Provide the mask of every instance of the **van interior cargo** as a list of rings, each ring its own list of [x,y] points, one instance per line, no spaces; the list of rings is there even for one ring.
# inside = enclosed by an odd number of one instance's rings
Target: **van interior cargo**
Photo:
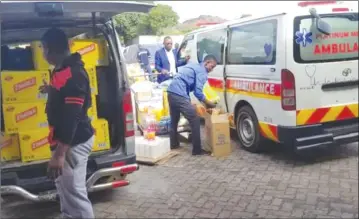
[[[106,120],[108,123],[109,143],[111,147],[104,150],[93,151],[93,156],[100,155],[117,151],[123,144],[123,136],[118,129],[123,127],[116,124],[119,112],[114,101],[110,101],[116,99],[115,95],[118,94],[118,85],[113,81],[118,81],[117,76],[118,78],[116,67],[113,63],[111,54],[108,49],[109,45],[105,40],[99,40],[102,44],[96,49],[104,48],[102,52],[107,54],[101,54],[109,60],[105,65],[100,65],[97,63],[92,63],[95,69],[96,75],[97,92],[96,95],[91,95],[95,98],[92,102],[96,110],[95,120]],[[14,74],[21,71],[25,76],[27,72],[36,71],[37,62],[47,63],[39,53],[38,49],[31,45],[35,42],[39,42],[38,39],[32,39],[32,41],[15,40],[15,43],[10,43],[2,41],[1,50],[1,72],[14,72]],[[92,27],[86,30],[88,32],[76,32],[81,31],[85,29],[80,29],[72,28],[72,30],[67,32],[70,43],[74,41],[91,41],[100,39],[104,39],[104,35],[100,34],[100,30],[96,28],[96,35]],[[1,93],[3,97],[1,104],[1,132],[6,134],[6,115],[4,118],[4,92],[8,92],[4,88],[3,84],[8,82],[3,79]],[[82,60],[85,62],[85,68],[88,68],[92,64],[87,61]],[[46,71],[51,72],[52,67],[48,66],[49,67]],[[11,158],[8,163],[15,163],[19,161],[10,162]],[[79,49],[78,53],[83,53]],[[44,28],[42,32],[47,31]],[[46,112],[38,112],[42,114]]]

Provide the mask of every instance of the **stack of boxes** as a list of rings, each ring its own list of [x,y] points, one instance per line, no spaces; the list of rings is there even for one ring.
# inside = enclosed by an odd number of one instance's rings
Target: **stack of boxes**
[[[35,70],[27,71],[5,71],[1,72],[1,77],[4,123],[5,128],[3,133],[1,133],[0,148],[2,161],[16,160],[20,159],[24,162],[47,159],[51,157],[47,137],[49,132],[45,110],[47,95],[39,93],[39,87],[43,85],[43,81],[49,83],[51,66],[43,59],[41,45],[39,42],[32,42],[32,48]],[[108,64],[108,60],[106,48],[103,40],[74,40],[70,42],[71,52],[78,52],[82,55],[82,59],[89,76],[92,96],[92,107],[88,110],[88,114],[96,131],[96,140],[92,151],[106,150],[110,148],[109,129],[108,124],[106,120],[97,118],[96,96],[98,93],[96,71],[96,66]]]
[[[44,82],[49,83],[49,69],[45,70],[27,71],[3,71],[1,74],[2,87],[3,105],[3,109],[5,132],[3,134],[6,139],[11,139],[12,144],[2,148],[1,154],[3,160],[11,160],[20,158],[24,162],[49,158],[51,155],[47,141],[48,131],[47,117],[45,113],[46,95],[39,93],[39,88]],[[15,153],[3,153],[7,150]],[[20,146],[20,150],[16,150],[15,148]]]
[[[88,110],[88,114],[92,121],[92,124],[95,130],[95,142],[93,147],[93,151],[97,151],[106,150],[110,149],[110,145],[109,130],[108,122],[104,119],[99,119],[97,116],[97,112],[96,95],[98,95],[97,74],[96,70],[96,66],[108,66],[108,53],[106,43],[103,39],[87,39],[85,40],[73,40],[69,42],[70,48],[71,53],[78,52],[82,56],[82,60],[84,63],[89,77],[92,96],[92,107]]]

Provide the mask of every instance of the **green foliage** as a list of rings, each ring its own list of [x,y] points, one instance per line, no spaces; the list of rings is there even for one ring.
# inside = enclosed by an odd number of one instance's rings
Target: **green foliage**
[[[148,15],[148,19],[149,25],[154,33],[157,35],[162,35],[164,29],[169,27],[173,27],[178,24],[179,17],[177,13],[169,6],[168,5],[158,4],[157,6],[151,9]]]
[[[178,23],[179,18],[177,14],[170,6],[158,4],[156,7],[152,8],[148,14],[142,13],[135,13],[133,12],[123,13],[115,17],[116,22],[122,33],[121,38],[126,45],[133,39],[139,35],[149,35],[154,34],[159,35],[166,34],[171,35],[182,34],[182,30],[177,30],[175,27]]]
[[[128,13],[123,13],[119,15],[116,16],[116,22],[123,34],[122,34],[124,42],[127,43],[131,40],[137,36],[142,34],[146,34],[147,29],[148,31],[147,25],[145,22],[147,19],[148,15],[143,13],[136,13],[130,12]]]

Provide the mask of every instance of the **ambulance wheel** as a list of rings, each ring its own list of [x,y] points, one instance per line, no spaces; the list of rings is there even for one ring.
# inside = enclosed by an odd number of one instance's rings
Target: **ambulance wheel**
[[[251,152],[255,153],[260,152],[261,148],[262,137],[260,133],[258,120],[253,110],[250,106],[244,106],[239,109],[236,121],[236,132],[242,148],[250,152]]]

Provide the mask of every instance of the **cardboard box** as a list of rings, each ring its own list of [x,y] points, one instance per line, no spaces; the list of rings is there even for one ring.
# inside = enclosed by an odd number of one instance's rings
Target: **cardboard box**
[[[1,161],[6,161],[19,160],[20,158],[20,152],[18,135],[16,134],[8,135],[4,133],[1,132],[0,135],[1,139],[0,140],[0,147]]]
[[[39,88],[43,83],[44,79],[48,84],[49,80],[49,70],[43,70],[41,71],[1,71],[2,94],[3,98],[3,103],[22,103],[37,102],[41,101],[45,102],[47,98],[47,94],[42,94],[39,92]]]
[[[36,41],[32,42],[30,46],[31,46],[32,51],[33,59],[34,66],[36,70],[47,70],[52,68],[52,67],[45,59],[43,55],[43,51],[41,42],[39,41]]]
[[[92,96],[93,95],[97,95],[98,93],[98,86],[97,77],[96,68],[94,67],[87,67],[86,70],[88,74],[91,91]]]
[[[216,157],[223,157],[231,155],[231,145],[230,132],[228,116],[227,114],[219,111],[216,111],[219,113],[209,113],[207,110],[204,116],[205,120],[206,141],[203,149],[212,152],[212,155]]]
[[[92,106],[88,109],[87,114],[90,117],[91,121],[96,120],[98,118],[97,115],[97,107],[96,96],[94,95],[91,96]]]
[[[21,153],[21,158],[22,162],[26,162],[33,161],[42,160],[51,158],[51,153],[50,146],[48,140],[49,129],[45,128],[41,128],[43,129],[39,129],[30,131],[19,132],[20,149]]]
[[[82,56],[82,60],[85,64],[85,67],[102,66],[108,66],[109,63],[108,56],[107,42],[103,39],[77,39],[75,40],[70,40],[69,44],[71,53],[73,53],[77,52]]]
[[[47,117],[45,113],[45,107],[46,103],[42,102],[34,102],[32,103],[23,103],[7,104],[3,104],[3,110],[5,130],[5,134],[12,134],[20,132],[42,128],[48,127]]]
[[[108,122],[104,119],[93,120],[92,124],[95,130],[95,140],[92,152],[107,150],[111,148],[110,142],[109,129]]]

